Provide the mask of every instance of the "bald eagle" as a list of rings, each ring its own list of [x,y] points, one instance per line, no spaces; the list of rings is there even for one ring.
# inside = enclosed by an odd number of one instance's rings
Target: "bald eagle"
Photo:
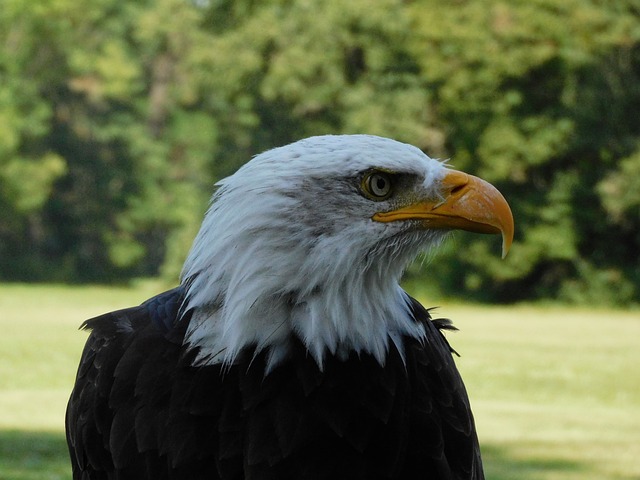
[[[184,266],[179,286],[136,306],[87,320],[82,326],[90,331],[66,413],[66,431],[74,479],[319,479],[483,479],[480,451],[467,393],[454,363],[450,346],[440,330],[453,328],[448,321],[432,319],[430,313],[398,285],[404,269],[416,255],[437,245],[453,229],[502,234],[504,255],[510,247],[514,226],[509,206],[499,191],[483,180],[452,169],[414,147],[389,139],[365,135],[317,136],[260,154],[220,183]]]

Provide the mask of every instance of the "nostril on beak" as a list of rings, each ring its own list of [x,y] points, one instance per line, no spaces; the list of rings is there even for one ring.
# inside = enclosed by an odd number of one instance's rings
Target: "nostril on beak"
[[[458,185],[451,189],[450,193],[451,195],[455,195],[467,185]]]

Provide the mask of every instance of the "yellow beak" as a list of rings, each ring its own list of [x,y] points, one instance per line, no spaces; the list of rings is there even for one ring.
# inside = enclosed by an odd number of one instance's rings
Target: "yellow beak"
[[[491,184],[477,177],[456,170],[449,170],[441,181],[442,189],[442,197],[436,200],[419,201],[388,212],[379,212],[373,215],[372,220],[380,222],[388,222],[412,220],[421,222],[424,228],[437,229],[459,229],[479,233],[502,234],[502,258],[506,256],[513,241],[514,229],[513,217],[509,206],[502,194]]]

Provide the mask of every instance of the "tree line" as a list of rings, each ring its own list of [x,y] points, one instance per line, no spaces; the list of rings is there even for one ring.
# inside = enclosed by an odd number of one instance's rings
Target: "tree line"
[[[516,240],[506,261],[500,260],[498,239],[459,234],[424,269],[412,268],[408,274],[447,292],[482,300],[554,298],[577,302],[626,304],[638,302],[640,283],[640,1],[603,2],[594,0],[459,0],[447,3],[430,0],[362,0],[314,2],[303,0],[109,0],[78,2],[71,0],[4,0],[0,13],[0,281],[117,282],[141,276],[161,276],[174,283],[205,211],[213,184],[259,152],[311,135],[330,133],[368,133],[391,137],[414,145],[496,185],[510,201],[516,221]]]

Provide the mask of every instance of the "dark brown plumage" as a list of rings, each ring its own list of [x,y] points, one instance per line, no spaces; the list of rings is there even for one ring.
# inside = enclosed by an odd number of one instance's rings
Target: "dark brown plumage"
[[[81,359],[76,384],[67,412],[67,433],[75,479],[253,479],[483,479],[479,449],[468,399],[447,343],[427,311],[412,298],[411,310],[416,321],[426,324],[429,346],[405,337],[405,361],[393,347],[383,368],[370,355],[353,353],[346,361],[329,356],[322,372],[297,339],[286,362],[264,377],[264,353],[253,357],[252,348],[245,350],[234,366],[191,367],[194,351],[185,351],[181,341],[189,315],[179,321],[177,316],[183,293],[181,287],[153,298],[140,306],[107,314],[85,322],[91,333]]]

